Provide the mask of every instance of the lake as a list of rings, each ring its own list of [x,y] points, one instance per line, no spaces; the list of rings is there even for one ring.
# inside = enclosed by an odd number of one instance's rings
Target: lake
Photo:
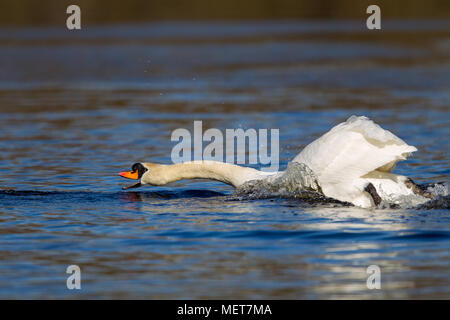
[[[214,181],[182,181],[163,187],[148,187],[122,192],[121,187],[129,182],[116,175],[138,161],[169,163],[174,142],[169,139],[176,128],[193,129],[193,120],[203,120],[203,128],[257,128],[280,129],[280,170],[308,143],[353,114],[367,116],[419,149],[410,159],[399,164],[395,171],[420,183],[449,182],[450,23],[446,21],[383,21],[383,31],[368,31],[362,21],[289,21],[182,22],[178,21],[143,24],[88,26],[74,33],[60,27],[0,28],[0,299],[66,298],[171,299],[211,298],[218,299],[450,299],[450,220],[448,198],[431,209],[386,209],[366,210],[334,203],[310,204],[294,198],[234,199],[232,187]],[[78,265],[81,269],[81,290],[67,290],[67,266]],[[381,267],[381,290],[368,290],[366,283],[369,265]]]

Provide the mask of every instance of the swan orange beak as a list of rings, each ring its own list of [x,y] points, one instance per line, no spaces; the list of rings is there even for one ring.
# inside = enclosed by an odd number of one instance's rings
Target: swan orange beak
[[[139,179],[138,175],[139,175],[138,171],[131,171],[127,172],[120,172],[119,175],[125,178],[132,179],[136,180]]]

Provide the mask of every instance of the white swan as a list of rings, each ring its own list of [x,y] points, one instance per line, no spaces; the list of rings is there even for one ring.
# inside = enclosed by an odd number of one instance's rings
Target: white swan
[[[378,205],[381,201],[394,202],[396,198],[414,195],[419,198],[419,202],[426,202],[430,196],[419,188],[407,177],[391,173],[397,162],[405,159],[411,152],[418,151],[415,147],[407,144],[390,132],[382,128],[366,117],[360,117],[352,116],[345,122],[334,127],[328,132],[305,147],[292,161],[306,165],[314,172],[321,191],[325,196],[366,208]],[[137,163],[133,165],[132,171],[119,173],[121,176],[132,179],[140,179],[141,182],[123,189],[135,188],[144,184],[157,185],[162,185],[179,180],[200,178],[218,180],[238,188],[249,181],[265,179],[270,182],[276,177],[282,176],[283,172],[268,173],[249,168],[221,162],[211,161],[193,161],[178,164],[166,165],[151,163]]]

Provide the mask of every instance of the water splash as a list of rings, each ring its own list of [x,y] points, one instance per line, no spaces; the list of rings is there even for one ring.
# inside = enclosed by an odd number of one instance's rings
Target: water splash
[[[278,197],[287,198],[294,198],[306,203],[311,204],[336,203],[344,205],[348,205],[348,203],[344,203],[334,199],[324,196],[319,184],[316,176],[312,170],[306,165],[298,162],[290,162],[285,172],[279,173],[262,180],[255,180],[247,182],[236,189],[231,198],[233,200],[256,199],[261,199]]]
[[[426,190],[432,194],[434,198],[416,207],[416,209],[450,209],[450,205],[449,184],[447,183],[430,183],[432,184],[427,184],[423,186]]]
[[[418,185],[418,187],[432,196],[432,199],[429,199],[422,196],[414,194],[410,195],[391,195],[386,199],[382,200],[378,208],[385,209],[399,208],[408,209],[437,209],[448,208],[449,204],[448,185],[444,183],[430,183],[428,184]]]

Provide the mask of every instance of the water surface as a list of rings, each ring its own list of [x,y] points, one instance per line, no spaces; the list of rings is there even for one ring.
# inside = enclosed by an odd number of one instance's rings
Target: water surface
[[[368,116],[419,149],[410,160],[400,164],[395,172],[409,176],[419,183],[449,181],[450,23],[442,21],[391,21],[383,24],[383,33],[368,33],[360,22],[248,22],[206,23],[171,22],[136,25],[89,27],[75,34],[58,28],[0,29],[0,298],[287,298],[291,299],[394,298],[450,298],[450,216],[446,203],[431,210],[366,210],[335,204],[312,205],[297,199],[281,198],[238,201],[230,197],[233,189],[220,183],[203,181],[182,181],[166,187],[148,187],[126,192],[120,190],[127,182],[116,175],[138,161],[170,163],[171,133],[175,128],[193,129],[193,120],[202,120],[204,128],[280,128],[280,170],[309,142],[353,114]],[[78,291],[66,289],[66,268],[75,263],[82,269],[82,289]],[[367,266],[377,264],[382,271],[382,290],[367,290]]]

